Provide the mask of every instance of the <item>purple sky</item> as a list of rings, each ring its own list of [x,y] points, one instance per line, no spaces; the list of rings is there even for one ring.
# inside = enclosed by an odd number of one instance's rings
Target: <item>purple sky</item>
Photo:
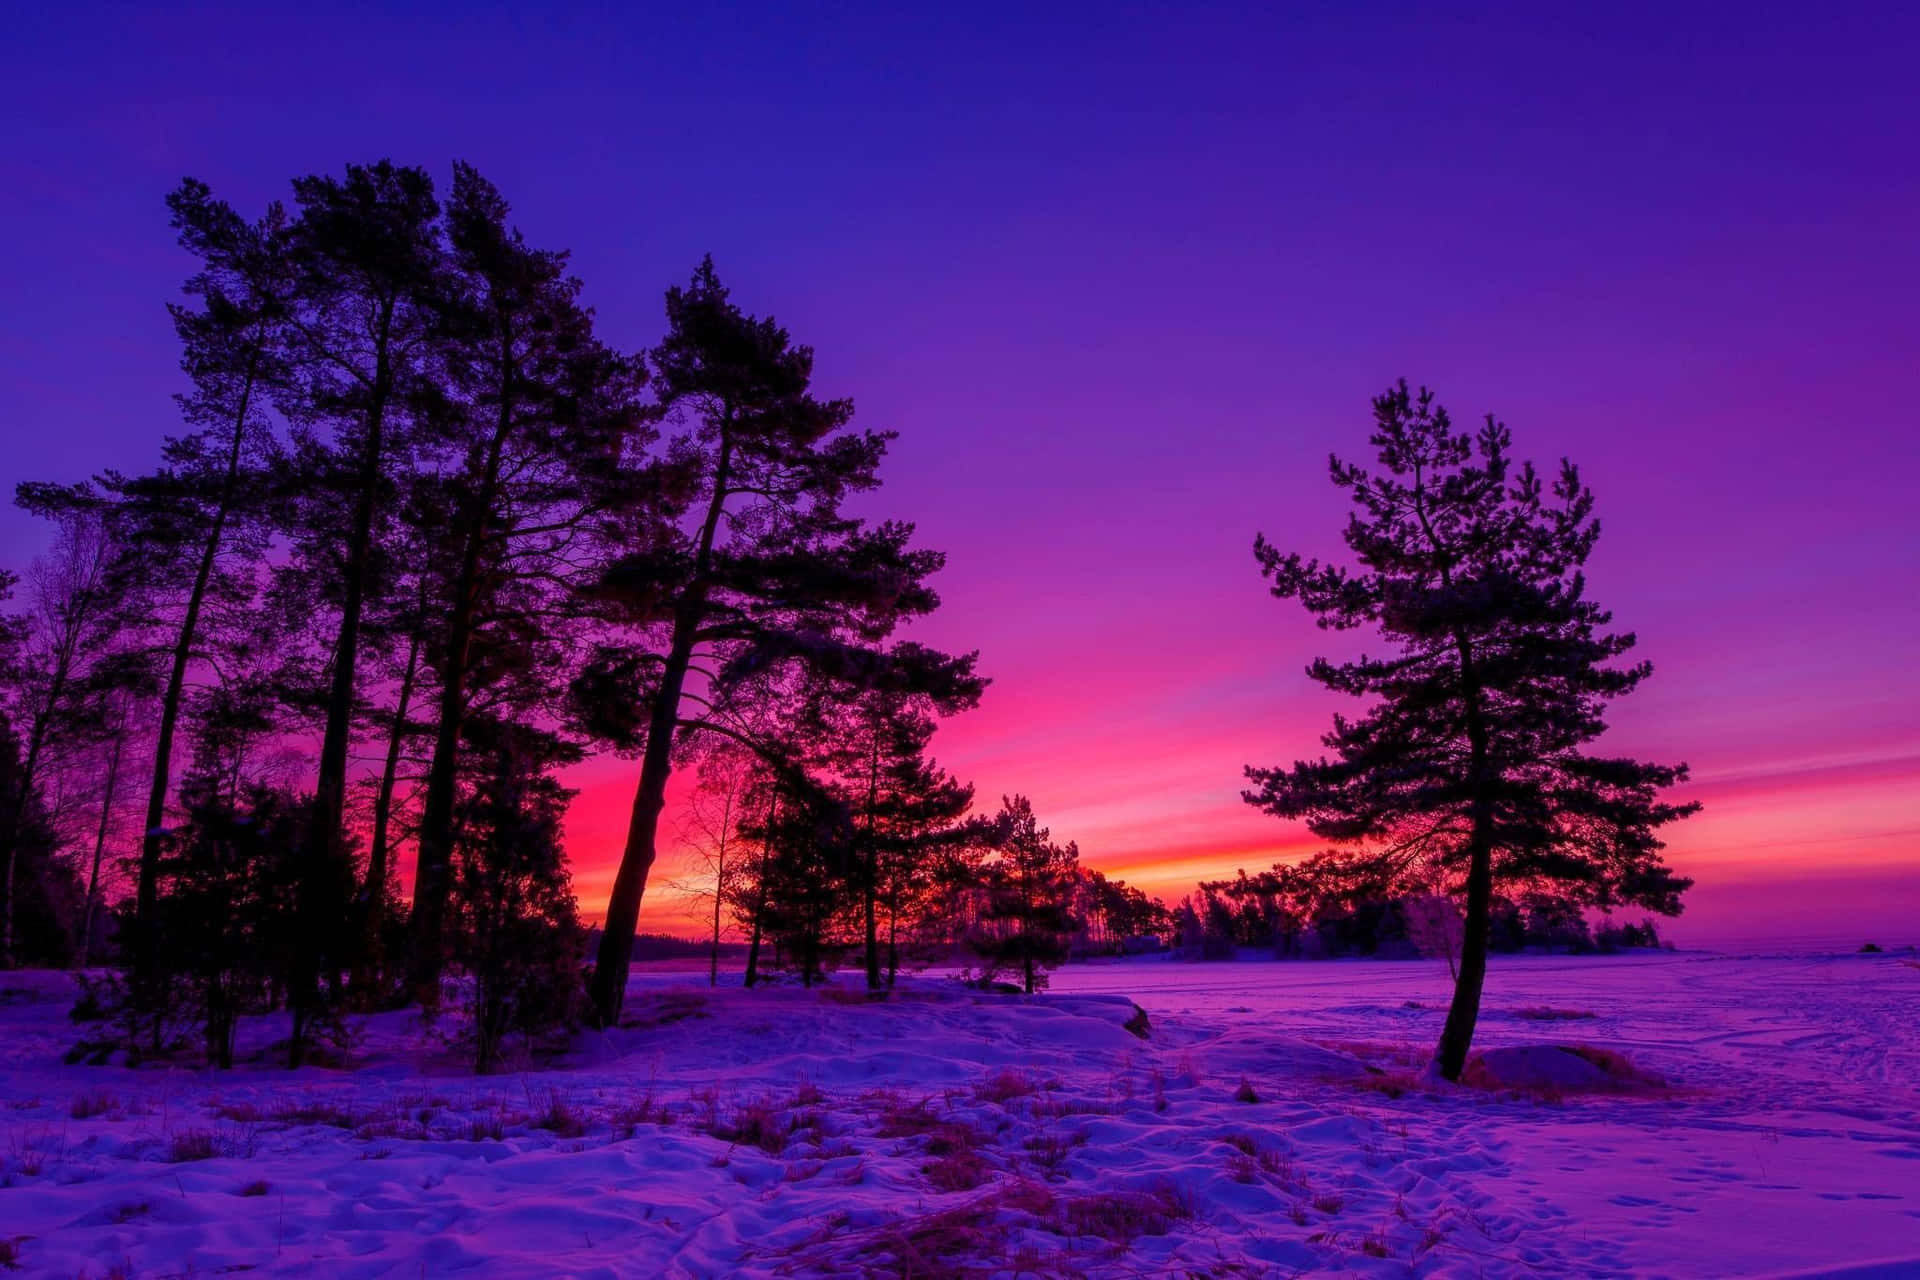
[[[1920,910],[1920,455],[1909,379],[1916,345],[1920,12],[1901,7],[1613,6],[1570,20],[1527,6],[1444,22],[1377,5],[1293,11],[963,6],[936,17],[846,6],[555,17],[524,10],[201,7],[188,16],[70,4],[14,15],[1,50],[0,483],[148,464],[180,383],[163,306],[188,267],[166,231],[162,195],[190,173],[249,211],[286,192],[291,175],[387,156],[446,174],[457,156],[497,181],[535,242],[570,247],[610,341],[640,347],[660,332],[660,293],[710,251],[739,299],[818,347],[822,388],[856,396],[864,424],[902,431],[877,509],[910,517],[949,557],[943,614],[918,634],[981,655],[996,682],[982,711],[944,732],[938,752],[988,797],[1017,788],[1091,859],[1163,891],[1309,847],[1301,834],[1238,803],[1239,767],[1307,755],[1336,703],[1300,673],[1327,638],[1264,593],[1247,548],[1256,529],[1303,551],[1333,551],[1344,508],[1324,477],[1325,453],[1364,449],[1367,399],[1398,375],[1434,386],[1461,419],[1494,410],[1513,427],[1520,455],[1581,461],[1607,527],[1591,576],[1659,674],[1616,718],[1619,747],[1693,762],[1708,811],[1674,839],[1674,860],[1703,881],[1679,936],[1915,934]],[[589,768],[571,836],[583,898],[602,895],[631,784],[627,762]],[[11,510],[0,518],[6,561],[30,556],[42,534]]]

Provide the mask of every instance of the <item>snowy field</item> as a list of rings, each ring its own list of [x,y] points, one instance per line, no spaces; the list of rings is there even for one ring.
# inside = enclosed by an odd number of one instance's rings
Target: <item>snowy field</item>
[[[347,1070],[64,1067],[71,983],[59,974],[0,974],[0,1259],[31,1276],[205,1276],[237,1272],[343,1277],[468,1275],[1369,1276],[1920,1276],[1920,963],[1911,955],[1737,959],[1681,954],[1585,959],[1495,957],[1480,1045],[1575,1044],[1616,1050],[1660,1078],[1591,1091],[1421,1088],[1412,1071],[1437,1033],[1449,981],[1435,963],[1188,964],[1140,961],[1069,968],[1040,999],[975,996],[931,977],[884,1006],[846,989],[709,992],[686,972],[637,974],[624,1029],[582,1037],[566,1063],[478,1079],[406,1014],[365,1020]],[[261,1051],[282,1029],[265,1020],[244,1030],[242,1050]]]

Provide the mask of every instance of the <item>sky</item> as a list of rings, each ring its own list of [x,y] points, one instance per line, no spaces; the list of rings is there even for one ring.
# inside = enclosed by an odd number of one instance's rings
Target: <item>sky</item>
[[[639,349],[662,332],[661,293],[710,252],[737,300],[816,347],[818,389],[855,398],[859,425],[899,431],[870,514],[907,518],[947,557],[942,610],[911,637],[979,656],[993,683],[981,708],[943,728],[934,751],[989,802],[1016,790],[1091,863],[1163,895],[1317,848],[1309,834],[1241,803],[1242,767],[1307,757],[1342,700],[1305,679],[1306,662],[1349,643],[1265,592],[1249,550],[1256,530],[1288,549],[1337,554],[1345,507],[1325,476],[1328,453],[1364,454],[1369,399],[1398,377],[1433,387],[1461,421],[1497,413],[1522,457],[1580,463],[1605,527],[1589,578],[1657,673],[1614,713],[1608,747],[1690,765],[1704,813],[1675,830],[1670,859],[1700,882],[1673,934],[1684,942],[1920,936],[1920,436],[1911,382],[1920,329],[1918,10],[1898,5],[1519,5],[1437,15],[1418,5],[686,6],[64,5],[14,13],[0,53],[0,484],[149,465],[182,382],[164,308],[190,266],[167,232],[162,196],[188,174],[249,212],[286,195],[291,177],[389,156],[447,177],[461,158],[497,182],[534,243],[570,249],[607,341]],[[600,906],[617,859],[636,765],[611,759],[581,769],[568,840],[583,904]],[[0,561],[24,562],[45,534],[13,510],[0,515]],[[680,929],[684,905],[653,891],[641,927]]]

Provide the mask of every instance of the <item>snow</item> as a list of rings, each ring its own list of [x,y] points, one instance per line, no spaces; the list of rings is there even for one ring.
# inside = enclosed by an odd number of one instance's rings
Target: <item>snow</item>
[[[1444,967],[1429,963],[1182,963],[1155,958],[1067,968],[1041,998],[975,995],[940,977],[918,978],[893,1001],[872,1004],[851,988],[708,991],[692,972],[636,973],[626,1028],[581,1036],[566,1059],[480,1079],[409,1013],[360,1019],[348,1068],[288,1071],[260,1060],[233,1070],[69,1066],[71,982],[60,974],[0,974],[0,1231],[26,1275],[207,1274],[229,1269],[311,1276],[1126,1275],[1140,1274],[1446,1276],[1844,1276],[1859,1280],[1920,1275],[1920,968],[1911,956],[1766,957],[1666,954],[1611,958],[1495,957],[1479,1039],[1501,1088],[1459,1088],[1420,1079],[1450,989]],[[243,1028],[241,1054],[263,1054],[285,1025],[261,1018]],[[1621,1079],[1608,1054],[1623,1054],[1639,1075]]]

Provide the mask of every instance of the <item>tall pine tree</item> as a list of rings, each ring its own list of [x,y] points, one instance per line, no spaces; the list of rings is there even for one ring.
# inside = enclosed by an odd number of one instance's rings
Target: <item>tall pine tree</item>
[[[730,687],[755,678],[771,664],[833,662],[849,647],[883,640],[899,620],[934,609],[938,598],[923,582],[944,560],[938,553],[908,548],[912,527],[891,522],[870,528],[841,510],[848,493],[874,488],[888,435],[848,432],[852,403],[812,395],[812,353],[773,321],[747,316],[731,301],[708,260],[686,286],[667,293],[669,333],[651,355],[656,392],[666,414],[685,428],[670,445],[668,463],[687,516],[671,536],[625,556],[607,568],[603,590],[629,603],[629,618],[651,643],[628,668],[640,678],[632,697],[647,708],[642,767],[592,980],[595,1013],[604,1024],[616,1018],[624,997],[633,941],[678,743],[693,747],[704,733],[745,736],[712,710],[726,701]],[[706,685],[704,692],[686,687],[690,670]]]
[[[1589,754],[1584,749],[1604,732],[1604,707],[1645,680],[1651,665],[1614,663],[1636,644],[1633,633],[1607,632],[1612,616],[1586,597],[1583,567],[1600,533],[1592,495],[1568,461],[1549,485],[1528,462],[1515,470],[1509,459],[1510,433],[1490,416],[1475,435],[1457,431],[1430,392],[1410,393],[1404,381],[1374,401],[1373,445],[1381,471],[1331,459],[1332,480],[1356,505],[1343,535],[1359,567],[1323,565],[1256,539],[1255,553],[1276,597],[1299,599],[1323,629],[1375,628],[1391,652],[1340,663],[1316,658],[1308,674],[1331,690],[1373,700],[1357,719],[1339,715],[1323,741],[1334,755],[1274,769],[1248,768],[1247,801],[1342,846],[1359,847],[1374,873],[1415,886],[1437,880],[1466,898],[1459,978],[1435,1058],[1439,1075],[1455,1081],[1464,1067],[1480,1005],[1495,887],[1543,892],[1586,906],[1638,905],[1675,915],[1689,880],[1675,876],[1661,859],[1658,830],[1699,807],[1662,801],[1659,792],[1686,778],[1686,768]]]
[[[275,447],[269,405],[285,387],[284,327],[293,284],[285,214],[277,203],[250,223],[199,181],[188,179],[166,198],[179,245],[196,259],[196,269],[183,286],[188,300],[168,307],[181,347],[181,365],[193,388],[176,398],[188,433],[165,440],[160,468],[137,477],[109,471],[90,486],[22,485],[21,506],[55,520],[90,510],[113,522],[117,555],[115,591],[138,597],[138,639],[153,648],[163,670],[136,883],[135,934],[152,920],[179,733],[196,665],[207,659],[209,624],[223,613],[250,606],[267,535],[268,474]],[[140,938],[130,948],[138,964]]]
[[[564,253],[533,248],[508,221],[508,206],[497,190],[469,166],[459,165],[445,211],[452,271],[442,319],[441,357],[449,398],[443,421],[452,462],[446,480],[447,537],[438,606],[446,630],[435,648],[438,672],[436,726],[424,789],[413,919],[412,981],[423,993],[434,990],[442,961],[457,780],[466,719],[490,696],[511,698],[513,716],[554,709],[524,705],[564,686],[568,644],[579,632],[567,605],[592,548],[617,507],[630,524],[651,495],[635,463],[655,433],[640,399],[643,367],[599,342]]]
[[[293,183],[299,214],[289,232],[297,288],[287,324],[297,380],[287,406],[304,430],[294,474],[303,498],[296,544],[321,593],[315,603],[332,605],[337,623],[329,655],[315,794],[289,994],[294,1013],[291,1057],[297,1066],[322,975],[337,972],[345,945],[345,902],[334,903],[329,892],[348,862],[346,816],[350,743],[355,729],[364,623],[370,596],[384,588],[383,535],[391,518],[395,484],[418,444],[421,408],[438,398],[430,363],[447,263],[433,184],[424,171],[382,163],[348,167],[344,177],[310,176]]]

